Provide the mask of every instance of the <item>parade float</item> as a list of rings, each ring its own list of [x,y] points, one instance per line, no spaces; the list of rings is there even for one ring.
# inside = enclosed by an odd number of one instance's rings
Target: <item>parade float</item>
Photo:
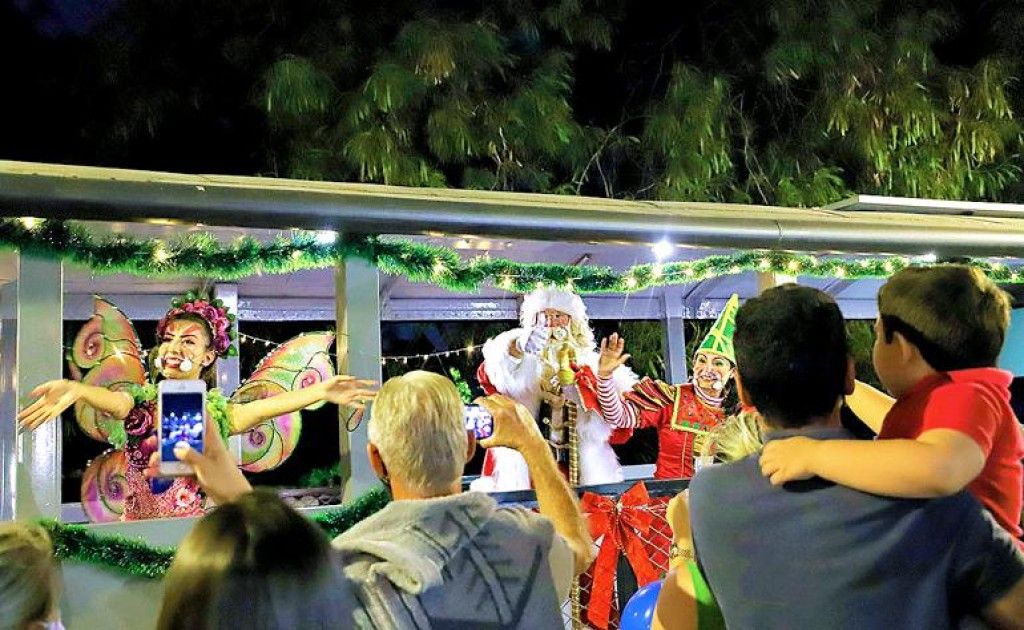
[[[0,161],[0,409],[0,518],[47,518],[65,571],[64,617],[70,626],[124,628],[150,625],[173,547],[194,522],[192,517],[119,522],[122,485],[133,456],[129,437],[116,435],[115,449],[93,461],[83,478],[81,496],[62,492],[62,423],[51,422],[31,433],[17,434],[13,419],[35,385],[68,375],[108,387],[144,384],[149,344],[130,322],[161,320],[174,296],[199,289],[214,321],[231,318],[216,366],[216,383],[236,403],[303,389],[338,372],[370,379],[459,355],[485,365],[501,354],[485,355],[486,338],[422,353],[382,352],[381,324],[402,321],[493,321],[528,330],[539,309],[566,313],[583,342],[538,352],[537,371],[578,407],[551,431],[571,481],[576,482],[599,549],[595,566],[582,577],[565,609],[567,627],[616,628],[623,603],[638,587],[660,578],[667,568],[671,535],[666,524],[666,502],[687,484],[649,466],[622,466],[591,478],[608,483],[584,486],[588,434],[579,418],[598,409],[583,353],[593,350],[592,320],[657,320],[662,327],[665,372],[636,399],[652,409],[669,406],[689,380],[685,321],[723,318],[715,336],[693,341],[710,356],[727,357],[720,333],[726,329],[730,296],[749,297],[778,282],[797,281],[832,293],[848,319],[873,319],[875,293],[884,278],[907,265],[954,259],[972,263],[1019,296],[1024,280],[1024,206],[859,196],[827,208],[778,208],[725,204],[634,201],[235,177],[184,175]],[[333,536],[377,509],[387,500],[364,458],[365,426],[351,422],[351,410],[339,408],[338,452],[344,504],[302,509]],[[302,437],[300,414],[294,412],[245,429],[234,443],[241,465],[251,472],[271,469],[291,456]],[[308,322],[295,341],[246,335],[246,322]],[[105,420],[81,408],[68,417],[93,439],[114,442]],[[664,428],[699,438],[705,423],[667,414]],[[266,358],[244,374],[237,357],[239,344],[254,344]],[[502,502],[532,503],[530,490],[492,487]],[[499,373],[480,367],[480,387],[502,391]],[[521,333],[496,346],[501,352],[530,344]],[[549,302],[531,308],[522,297],[547,291]],[[67,321],[86,322],[79,332],[67,333]],[[1009,352],[1008,367],[1020,366],[1019,352]],[[195,305],[195,295],[171,307]]]

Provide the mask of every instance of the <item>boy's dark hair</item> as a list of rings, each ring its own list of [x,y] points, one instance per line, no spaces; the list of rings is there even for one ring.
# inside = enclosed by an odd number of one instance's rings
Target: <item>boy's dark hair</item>
[[[737,312],[734,340],[738,371],[743,387],[762,416],[773,426],[791,428],[803,427],[812,420],[831,413],[845,390],[849,352],[843,316],[834,300],[821,290],[793,285],[784,285],[766,291],[760,296],[747,301]]]
[[[889,279],[879,292],[878,305],[881,323],[886,342],[890,343],[897,332],[918,348],[925,361],[935,370],[944,371],[995,366],[1004,342],[1010,319],[1010,297],[978,269],[964,265],[938,265],[930,267],[913,267],[900,271]]]

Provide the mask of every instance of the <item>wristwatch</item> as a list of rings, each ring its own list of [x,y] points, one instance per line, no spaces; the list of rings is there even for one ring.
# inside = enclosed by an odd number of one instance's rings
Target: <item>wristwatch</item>
[[[681,547],[678,543],[674,542],[670,545],[669,556],[670,561],[678,559],[687,560],[694,560],[695,556],[693,550],[687,547]]]

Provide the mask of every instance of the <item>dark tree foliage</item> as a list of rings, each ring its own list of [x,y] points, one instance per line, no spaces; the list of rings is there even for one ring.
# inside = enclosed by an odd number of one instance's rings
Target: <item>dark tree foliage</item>
[[[1024,97],[1019,81],[1024,15],[1020,2],[921,1],[701,0],[684,4],[591,0],[400,1],[383,3],[267,0],[205,2],[122,0],[84,33],[51,34],[40,29],[47,9],[38,1],[0,6],[0,45],[13,112],[0,125],[0,157],[186,171],[208,171],[302,178],[638,198],[743,202],[786,205],[825,205],[852,192],[963,199],[1019,200],[1021,125],[1014,116]]]

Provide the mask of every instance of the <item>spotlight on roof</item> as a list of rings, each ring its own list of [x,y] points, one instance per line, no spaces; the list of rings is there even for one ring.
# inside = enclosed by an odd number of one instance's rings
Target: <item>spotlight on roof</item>
[[[675,249],[674,245],[666,239],[662,239],[651,247],[653,253],[658,260],[663,260],[671,256]]]
[[[329,245],[336,242],[338,236],[337,232],[330,230],[320,230],[315,233],[315,239],[318,244],[325,245]]]

